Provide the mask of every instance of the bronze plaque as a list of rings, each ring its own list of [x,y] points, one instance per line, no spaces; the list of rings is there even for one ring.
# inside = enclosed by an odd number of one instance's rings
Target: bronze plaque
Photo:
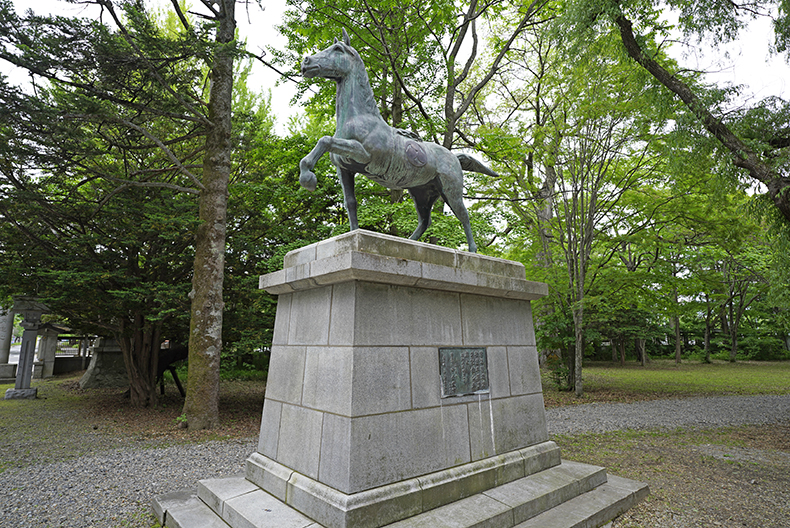
[[[473,394],[483,394],[489,392],[489,385],[486,348],[439,348],[439,365],[441,384],[441,397],[444,398],[461,396]]]

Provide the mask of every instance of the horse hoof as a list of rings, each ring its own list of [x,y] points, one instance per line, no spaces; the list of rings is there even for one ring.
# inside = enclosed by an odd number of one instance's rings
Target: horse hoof
[[[303,172],[300,176],[300,182],[301,186],[311,192],[315,190],[317,186],[317,179],[314,173],[310,172]]]

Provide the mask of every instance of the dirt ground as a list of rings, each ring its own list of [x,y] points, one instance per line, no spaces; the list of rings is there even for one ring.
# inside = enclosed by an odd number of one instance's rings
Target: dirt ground
[[[609,473],[649,483],[651,494],[646,500],[616,520],[612,528],[788,528],[790,524],[790,422],[785,424],[700,430],[622,432],[557,438],[563,458],[607,467]]]

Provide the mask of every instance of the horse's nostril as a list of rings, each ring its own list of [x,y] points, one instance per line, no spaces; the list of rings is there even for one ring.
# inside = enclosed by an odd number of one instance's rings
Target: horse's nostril
[[[303,60],[303,64],[306,65],[310,63],[310,57],[305,57]]]

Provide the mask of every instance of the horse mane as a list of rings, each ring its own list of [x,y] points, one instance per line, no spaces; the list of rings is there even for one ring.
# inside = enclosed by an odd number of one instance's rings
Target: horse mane
[[[358,93],[364,97],[361,102],[367,112],[374,112],[380,116],[380,111],[376,102],[370,83],[368,74],[364,63],[358,51],[349,44],[345,44],[345,48],[350,51],[352,56],[358,65],[357,72],[352,82],[356,83],[358,89]]]

